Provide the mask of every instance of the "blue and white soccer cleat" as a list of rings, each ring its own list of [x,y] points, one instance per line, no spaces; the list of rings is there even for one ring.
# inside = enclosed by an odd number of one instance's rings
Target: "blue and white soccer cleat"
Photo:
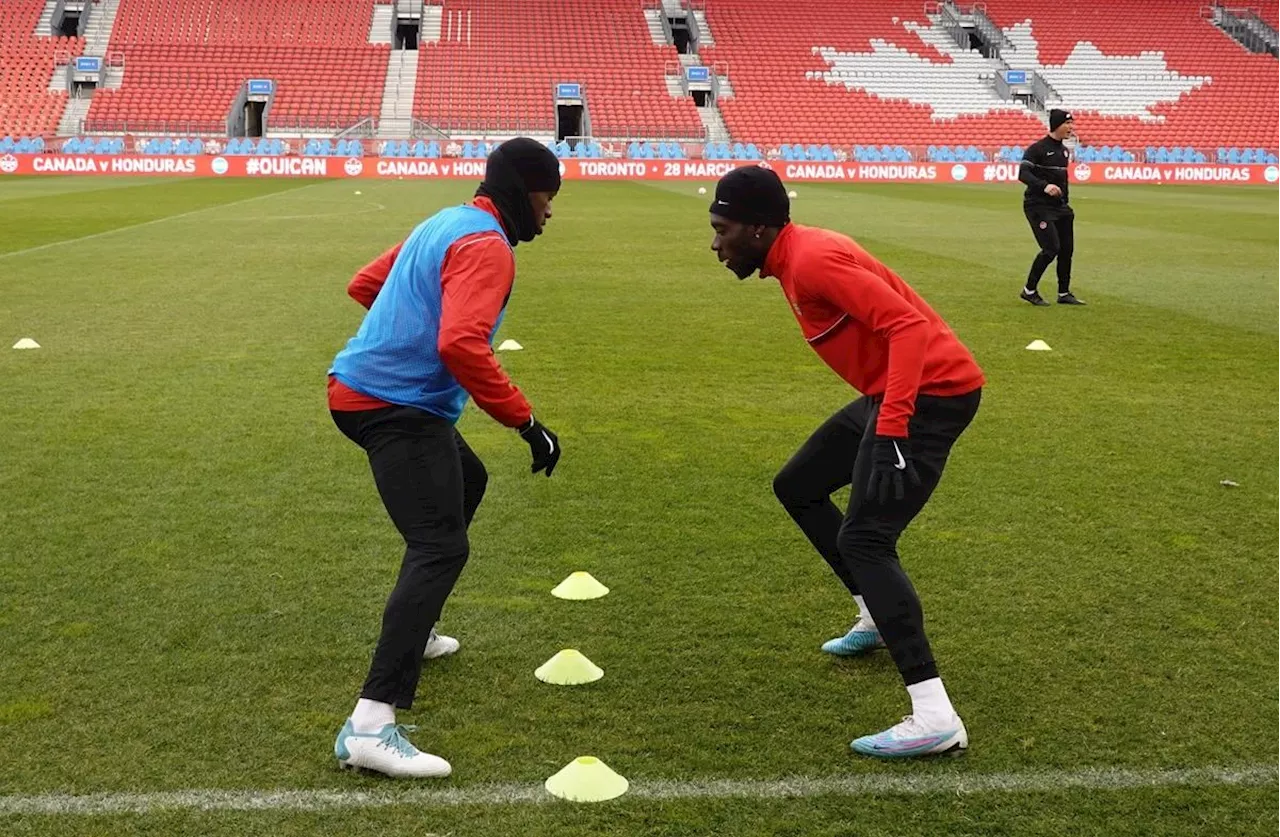
[[[349,718],[337,736],[334,747],[335,755],[342,769],[360,771],[371,771],[395,778],[425,778],[448,777],[452,766],[442,758],[418,750],[404,735],[416,728],[394,724],[386,724],[376,733],[356,733]]]
[[[952,721],[942,728],[928,728],[921,724],[912,716],[906,716],[901,723],[879,733],[855,739],[850,746],[856,753],[882,759],[898,759],[943,754],[959,755],[968,748],[968,735],[963,723],[958,716],[953,716]]]
[[[844,636],[829,640],[821,646],[821,651],[838,656],[855,656],[867,653],[885,646],[878,629],[872,624],[860,619]]]

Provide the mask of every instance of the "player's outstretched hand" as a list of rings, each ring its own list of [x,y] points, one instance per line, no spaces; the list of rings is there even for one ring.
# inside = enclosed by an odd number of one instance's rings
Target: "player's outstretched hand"
[[[910,445],[908,439],[876,436],[872,449],[872,461],[871,474],[867,490],[867,496],[883,504],[891,497],[896,500],[903,500],[907,485],[921,485],[921,480],[911,458]]]
[[[519,429],[520,436],[529,444],[532,456],[532,473],[536,473],[545,469],[546,476],[550,477],[561,455],[561,448],[557,436],[534,417],[531,417],[528,423],[523,427]]]

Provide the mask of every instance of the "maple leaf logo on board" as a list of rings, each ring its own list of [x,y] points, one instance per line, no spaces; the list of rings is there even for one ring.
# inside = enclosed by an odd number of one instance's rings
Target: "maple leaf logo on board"
[[[1002,68],[999,62],[958,46],[941,27],[909,21],[901,23],[903,29],[950,60],[940,64],[883,39],[872,39],[870,52],[846,52],[827,46],[813,48],[830,66],[827,71],[810,73],[809,77],[851,89],[859,89],[883,99],[928,105],[935,119],[980,116],[1003,111],[1028,112],[1024,105],[1000,98],[985,79]],[[1010,68],[1040,72],[1072,110],[1111,116],[1128,116],[1151,122],[1165,121],[1152,110],[1164,102],[1174,102],[1192,90],[1212,82],[1209,76],[1183,76],[1168,67],[1162,51],[1145,51],[1137,55],[1106,55],[1090,41],[1078,41],[1062,65],[1041,64],[1038,45],[1029,19],[1002,30],[1014,48],[1003,56]]]

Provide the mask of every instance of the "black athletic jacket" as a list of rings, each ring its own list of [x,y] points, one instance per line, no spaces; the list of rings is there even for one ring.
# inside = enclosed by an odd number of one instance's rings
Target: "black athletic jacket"
[[[1068,174],[1070,154],[1063,142],[1047,135],[1026,149],[1019,170],[1019,180],[1027,186],[1024,196],[1024,208],[1028,210],[1037,209],[1061,210],[1069,209],[1068,202],[1069,189]],[[1054,197],[1043,192],[1047,184],[1057,185],[1062,191],[1061,197]]]

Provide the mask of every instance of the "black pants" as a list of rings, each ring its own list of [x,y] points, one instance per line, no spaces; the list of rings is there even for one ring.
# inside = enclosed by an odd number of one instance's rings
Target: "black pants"
[[[1034,259],[1027,278],[1026,287],[1035,291],[1041,278],[1051,262],[1057,260],[1058,293],[1063,294],[1070,292],[1071,271],[1074,246],[1074,214],[1070,212],[1062,213],[1054,211],[1047,212],[1035,207],[1025,207],[1024,212],[1041,249]]]
[[[396,406],[364,411],[331,412],[337,427],[367,453],[378,492],[392,521],[404,539],[406,547],[399,575],[383,614],[381,633],[361,697],[407,709],[412,706],[430,633],[469,556],[467,529],[483,497],[488,477],[483,464],[448,420],[415,408]]]
[[[880,400],[863,396],[831,416],[807,441],[775,477],[774,490],[782,504],[852,594],[862,596],[907,686],[939,675],[925,633],[921,605],[912,584],[900,564],[896,546],[900,535],[923,507],[938,484],[953,445],[975,416],[981,399],[981,389],[968,394],[954,397],[919,396],[909,427],[911,455],[922,482],[919,486],[909,486],[903,499],[881,502],[866,496]],[[829,497],[833,491],[851,484],[848,510],[842,515]]]

